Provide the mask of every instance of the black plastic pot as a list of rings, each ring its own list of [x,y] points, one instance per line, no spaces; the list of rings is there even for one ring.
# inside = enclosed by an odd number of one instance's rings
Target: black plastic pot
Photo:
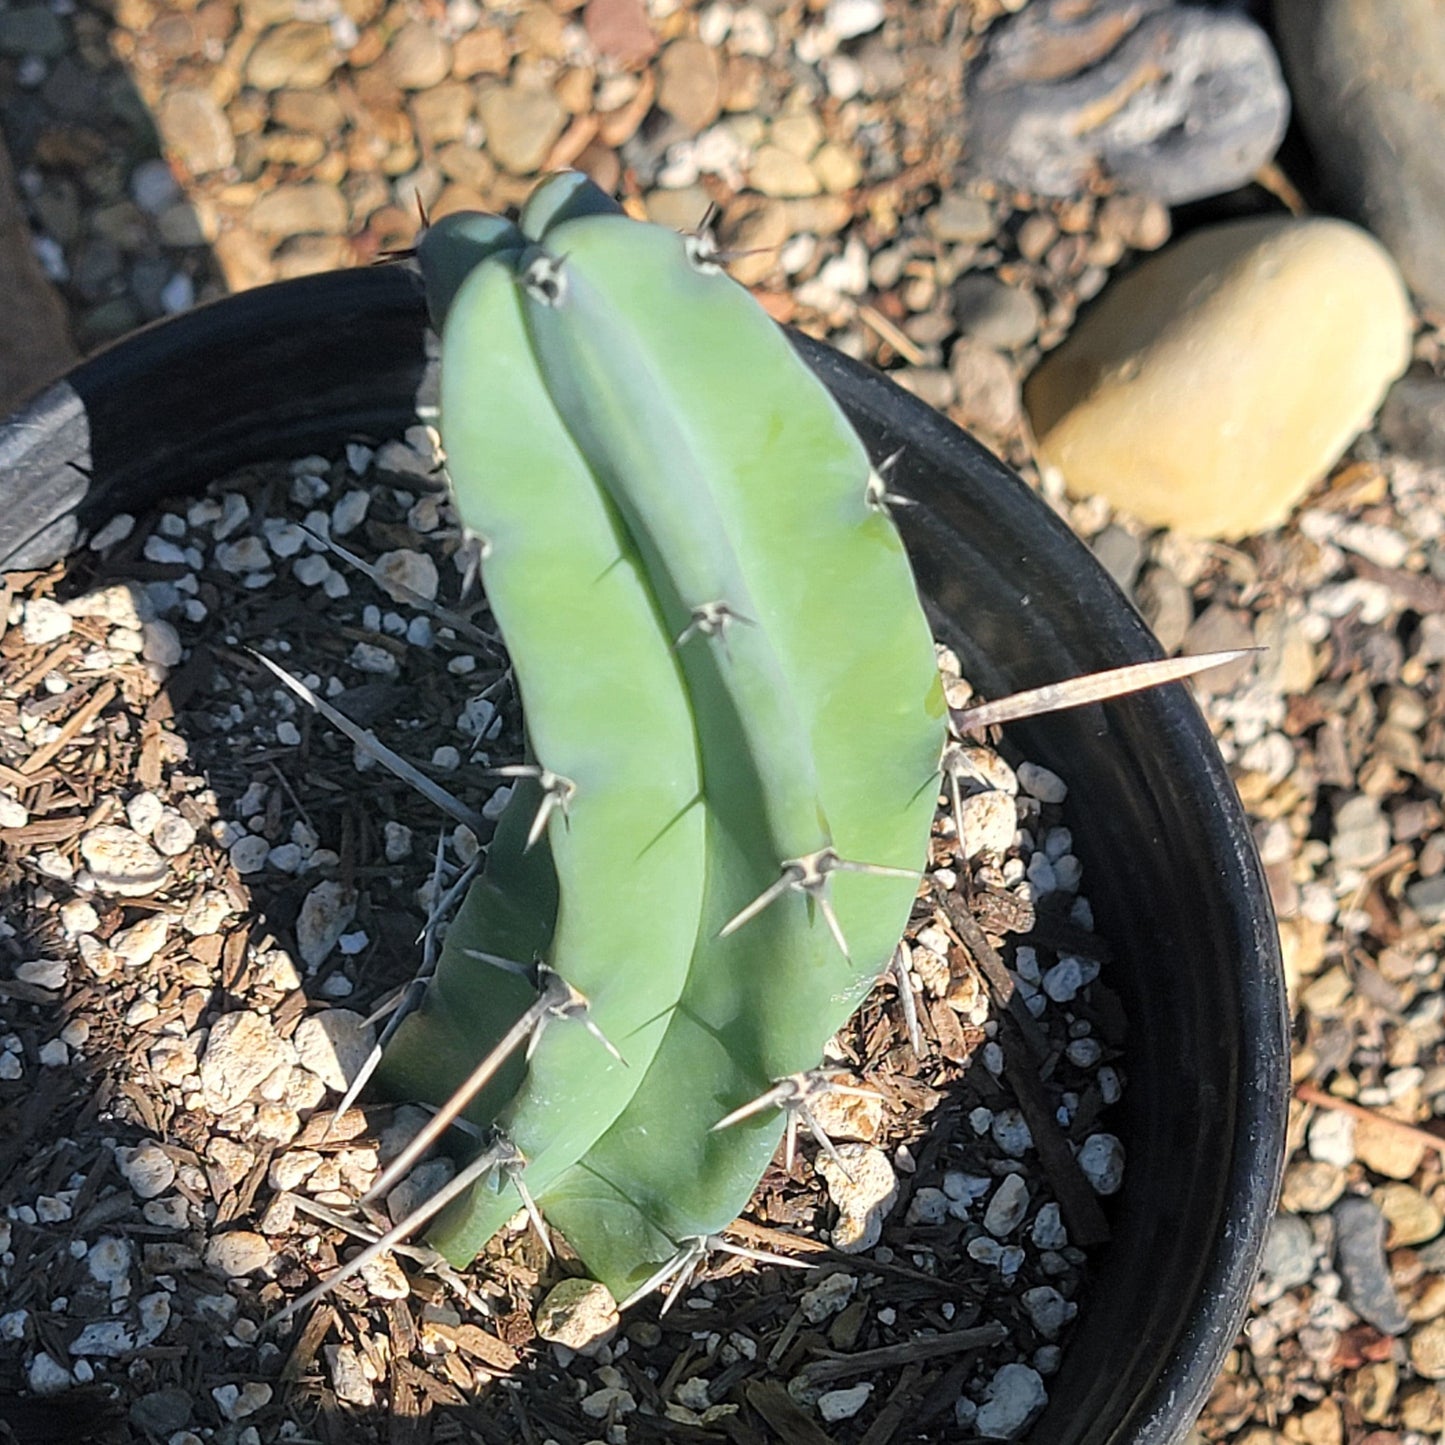
[[[1108,1204],[1115,1241],[1102,1252],[1047,1410],[1028,1438],[1066,1445],[1165,1445],[1190,1427],[1243,1316],[1282,1162],[1288,1052],[1284,995],[1273,916],[1244,816],[1204,721],[1179,685],[1054,716],[1011,729],[1019,749],[1068,777],[1071,823],[1100,928],[1117,949],[1109,977],[1128,1011],[1127,1094],[1112,1122],[1128,1148],[1126,1185]],[[0,430],[0,569],[53,562],[117,510],[135,511],[257,459],[326,449],[352,437],[397,435],[435,391],[417,282],[404,268],[338,273],[256,290],[147,329],[78,367]],[[833,390],[877,457],[907,445],[891,482],[918,502],[899,513],[922,585],[969,676],[988,696],[1159,655],[1151,634],[1090,554],[1009,470],[939,415],[873,372],[805,339],[798,348]]]

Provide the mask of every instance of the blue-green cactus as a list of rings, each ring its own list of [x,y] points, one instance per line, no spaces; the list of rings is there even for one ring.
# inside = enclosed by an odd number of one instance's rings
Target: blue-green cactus
[[[534,1201],[596,1276],[622,1296],[740,1213],[776,1148],[794,1086],[884,969],[904,927],[927,851],[946,716],[930,636],[878,476],[837,406],[760,308],[719,270],[705,243],[628,219],[586,179],[569,173],[542,183],[515,227],[494,217],[450,216],[426,231],[418,256],[442,342],[441,429],[458,512],[482,545],[484,586],[519,680],[531,761],[489,851],[487,869],[450,932],[426,1007],[401,1027],[384,1063],[389,1088],[439,1104],[505,1034],[529,1038],[529,1057],[500,1065],[468,1115],[501,1131],[522,1161],[474,1188],[435,1224],[430,1239],[455,1262],[468,1262],[525,1198]]]

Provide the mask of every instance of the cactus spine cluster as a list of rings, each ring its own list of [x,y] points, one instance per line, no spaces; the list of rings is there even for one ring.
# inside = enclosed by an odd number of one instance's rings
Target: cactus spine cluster
[[[515,225],[490,215],[448,216],[426,231],[417,254],[442,343],[441,431],[458,514],[481,542],[486,595],[514,662],[530,752],[478,879],[450,931],[425,1005],[399,1029],[383,1064],[389,1090],[440,1105],[470,1075],[489,1074],[464,1116],[502,1142],[479,1161],[477,1183],[435,1222],[429,1239],[455,1263],[467,1263],[523,1202],[536,1210],[620,1298],[700,1249],[745,1207],[828,1040],[868,992],[900,939],[926,856],[946,721],[932,643],[881,481],[839,409],[761,309],[722,273],[705,242],[631,220],[583,177],[568,172],[543,182]]]

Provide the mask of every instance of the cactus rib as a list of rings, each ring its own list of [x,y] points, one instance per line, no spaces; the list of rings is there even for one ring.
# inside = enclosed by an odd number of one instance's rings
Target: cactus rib
[[[696,737],[677,675],[678,663],[629,538],[533,369],[507,366],[479,390],[462,366],[444,363],[441,398],[448,462],[462,522],[487,541],[482,564],[491,608],[510,649],[527,725],[529,761],[499,770],[527,785],[529,798],[513,797],[522,854],[546,852],[555,875],[556,915],[541,961],[589,1006],[561,1008],[542,1037],[532,1037],[523,1083],[491,1111],[529,1160],[529,1186],[540,1195],[548,1179],[577,1160],[616,1118],[661,1037],[683,981],[702,901],[703,832]],[[445,353],[528,349],[523,312],[532,304],[520,275],[534,261],[520,232],[481,231],[490,250],[475,264],[476,217],[448,217],[429,232],[419,248],[435,308],[447,310]],[[447,1024],[436,1010],[399,1038],[412,1092],[440,1101],[460,1076],[419,1084],[421,1062]],[[468,938],[437,969],[452,994],[478,998],[495,987],[478,953],[509,953]],[[494,1194],[495,1228],[516,1206]],[[650,992],[628,982],[633,970],[650,979]],[[593,1028],[616,1053],[611,1060],[596,1047]],[[485,879],[497,873],[490,853]],[[456,1117],[455,1098],[442,1113]]]

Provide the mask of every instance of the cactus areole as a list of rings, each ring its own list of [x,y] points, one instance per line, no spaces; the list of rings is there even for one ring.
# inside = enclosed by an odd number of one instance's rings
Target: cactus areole
[[[633,221],[580,174],[564,173],[542,182],[515,225],[492,215],[450,215],[427,230],[417,252],[442,350],[441,432],[458,514],[479,541],[486,595],[512,656],[530,750],[479,877],[449,933],[426,1003],[396,1033],[382,1068],[390,1092],[441,1106],[467,1076],[488,1076],[464,1112],[490,1142],[473,1187],[438,1218],[429,1238],[454,1264],[466,1264],[524,1203],[556,1230],[619,1299],[702,1247],[743,1211],[828,1040],[866,996],[902,936],[927,853],[946,718],[931,638],[883,483],[839,408],[758,305],[722,272],[705,240]]]

